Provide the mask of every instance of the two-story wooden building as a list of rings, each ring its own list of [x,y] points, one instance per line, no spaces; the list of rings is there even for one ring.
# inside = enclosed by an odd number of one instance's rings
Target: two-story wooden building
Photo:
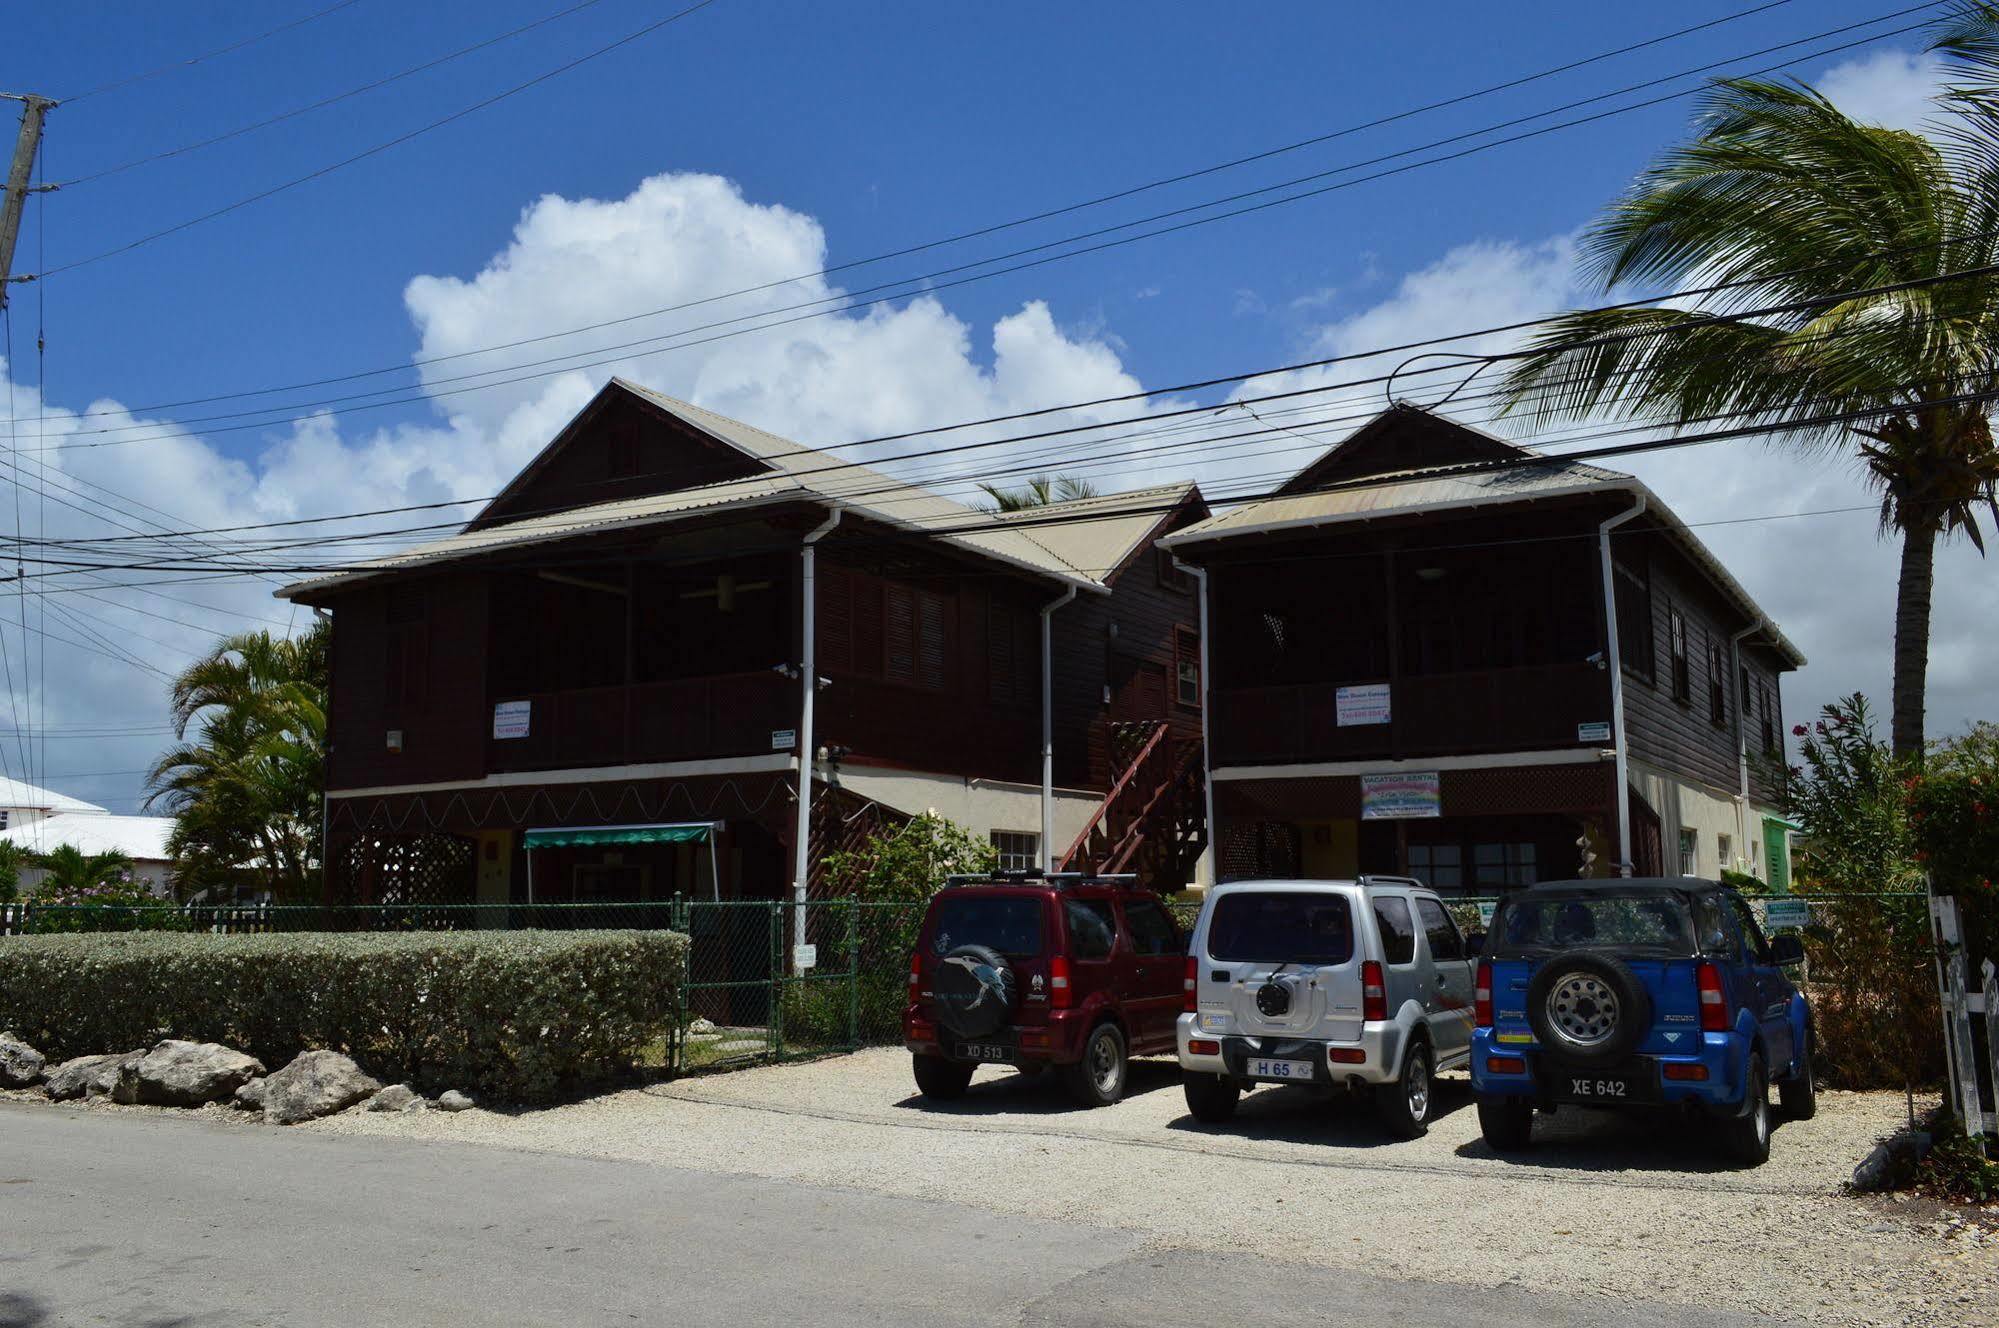
[[[1000,516],[615,379],[459,534],[282,592],[332,616],[327,892],[334,901],[496,903],[793,897],[822,851],[879,821],[935,810],[994,840],[1009,866],[1058,858],[1096,820],[1128,827],[1138,791],[1119,779],[1136,750],[1173,751],[1199,784],[1196,607],[1191,585],[1155,548],[1157,538],[1207,515],[1192,483]],[[1200,850],[1198,817],[1161,818],[1149,850],[1172,871],[1186,871]]]
[[[1217,877],[1408,872],[1442,889],[1475,894],[1581,873],[1712,873],[1730,867],[1781,880],[1789,870],[1770,763],[1781,754],[1780,676],[1804,659],[1687,527],[1632,475],[1540,455],[1422,409],[1397,404],[1304,469],[1275,494],[1169,534],[1161,543],[1200,571],[1209,633],[1207,745]]]

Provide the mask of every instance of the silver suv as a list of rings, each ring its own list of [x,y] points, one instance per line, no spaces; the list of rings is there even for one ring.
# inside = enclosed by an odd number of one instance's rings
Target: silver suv
[[[1408,1139],[1425,1134],[1433,1109],[1433,1076],[1468,1064],[1473,1017],[1473,964],[1482,936],[1462,936],[1439,897],[1413,879],[1371,876],[1354,881],[1242,881],[1215,886],[1204,902],[1193,933],[1176,1041],[1189,1111],[1201,1122],[1228,1120],[1244,1088],[1259,1082],[1304,1083],[1372,1094],[1390,1131]]]

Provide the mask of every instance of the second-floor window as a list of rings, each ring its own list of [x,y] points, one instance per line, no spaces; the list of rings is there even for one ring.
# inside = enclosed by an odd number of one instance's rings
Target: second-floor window
[[[888,580],[851,569],[828,568],[822,577],[822,658],[825,669],[936,691],[952,691],[957,679],[958,601],[954,595]],[[1005,678],[994,682],[1011,695],[1018,685],[1038,696],[1038,666],[1030,640],[1024,639],[1017,626],[1002,649]],[[1005,611],[993,611],[992,619],[1005,619]]]
[[[942,594],[892,583],[886,588],[885,675],[889,681],[909,684],[928,690],[941,691],[947,689],[949,655],[946,638],[949,603]]]
[[[1767,682],[1759,680],[1757,684],[1759,707],[1760,734],[1763,751],[1770,756],[1776,754],[1778,747],[1776,714],[1771,689]]]
[[[1671,689],[1674,700],[1685,703],[1691,699],[1691,683],[1686,621],[1683,614],[1678,608],[1669,608],[1667,614]]]
[[[385,702],[389,713],[394,714],[405,708],[423,706],[427,696],[428,660],[428,628],[424,590],[421,586],[401,588],[390,596],[386,611],[384,673]]]
[[[1717,726],[1725,726],[1727,722],[1726,680],[1728,669],[1724,648],[1718,640],[1710,640],[1708,655],[1708,698],[1711,723]]]
[[[1200,667],[1200,649],[1198,632],[1184,627],[1175,627],[1175,694],[1177,702],[1184,707],[1198,708],[1202,703],[1202,681]]]
[[[1652,599],[1648,576],[1621,563],[1614,569],[1614,593],[1620,661],[1623,669],[1648,681],[1655,679],[1655,643],[1652,613]]]

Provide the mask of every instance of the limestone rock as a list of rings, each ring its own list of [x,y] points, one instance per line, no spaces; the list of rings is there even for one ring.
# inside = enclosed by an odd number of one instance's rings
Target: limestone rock
[[[438,1097],[435,1104],[438,1109],[449,1112],[460,1112],[473,1108],[476,1104],[470,1096],[456,1089],[452,1089],[445,1092]]]
[[[241,1086],[264,1073],[265,1067],[255,1058],[216,1043],[201,1043],[172,1039],[160,1042],[130,1069],[130,1086],[122,1083],[116,1099],[163,1105],[190,1107],[229,1099]]]
[[[10,1033],[0,1033],[0,1088],[29,1088],[41,1080],[46,1064],[43,1054]]]
[[[241,1085],[233,1094],[232,1103],[237,1109],[260,1111],[264,1109],[264,1096],[268,1078],[255,1078]]]
[[[148,1053],[141,1051],[77,1057],[64,1062],[47,1074],[46,1091],[52,1100],[84,1098],[112,1097],[119,1083],[121,1068],[128,1063],[134,1065]]]
[[[366,1102],[365,1110],[372,1112],[405,1112],[426,1110],[429,1104],[407,1084],[396,1084],[384,1088]]]
[[[364,1073],[350,1057],[328,1050],[305,1051],[264,1081],[263,1104],[266,1118],[277,1124],[289,1124],[333,1114],[380,1091],[381,1083]]]

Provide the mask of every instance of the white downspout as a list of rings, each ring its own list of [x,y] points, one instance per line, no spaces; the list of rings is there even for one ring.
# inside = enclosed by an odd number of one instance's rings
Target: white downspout
[[[1619,838],[1618,875],[1628,878],[1633,874],[1630,838],[1630,801],[1624,700],[1610,533],[1615,528],[1639,516],[1646,510],[1647,498],[1641,492],[1631,508],[1599,523],[1599,544],[1613,715],[1613,735],[1615,747],[1616,810]]]
[[[1210,731],[1211,695],[1210,682],[1210,624],[1209,579],[1206,569],[1193,566],[1175,556],[1172,560],[1175,566],[1195,579],[1198,587],[1198,658],[1200,674],[1201,727],[1205,831],[1207,843],[1203,853],[1203,867],[1197,867],[1197,880],[1205,868],[1206,882],[1211,885],[1218,882],[1218,830],[1215,822]]]
[[[816,662],[816,542],[840,523],[842,511],[833,508],[822,523],[804,537],[801,550],[802,644],[798,782],[793,894],[794,910],[793,947],[806,943],[811,786],[814,763],[814,720],[817,685]]]
[[[1052,633],[1052,614],[1075,599],[1078,589],[1072,585],[1059,597],[1040,608],[1041,630],[1040,639],[1041,661],[1041,756],[1042,768],[1041,791],[1041,852],[1043,871],[1053,871],[1055,867],[1054,849]]]
[[[1737,855],[1746,859],[1750,842],[1748,832],[1749,768],[1747,757],[1745,693],[1742,686],[1743,672],[1740,661],[1740,645],[1746,639],[1764,629],[1768,620],[1759,618],[1748,627],[1730,637],[1730,666],[1732,675],[1728,682],[1729,688],[1736,693],[1735,716],[1738,739],[1739,792],[1737,799]],[[1721,868],[1727,871],[1729,864],[1723,863]]]

